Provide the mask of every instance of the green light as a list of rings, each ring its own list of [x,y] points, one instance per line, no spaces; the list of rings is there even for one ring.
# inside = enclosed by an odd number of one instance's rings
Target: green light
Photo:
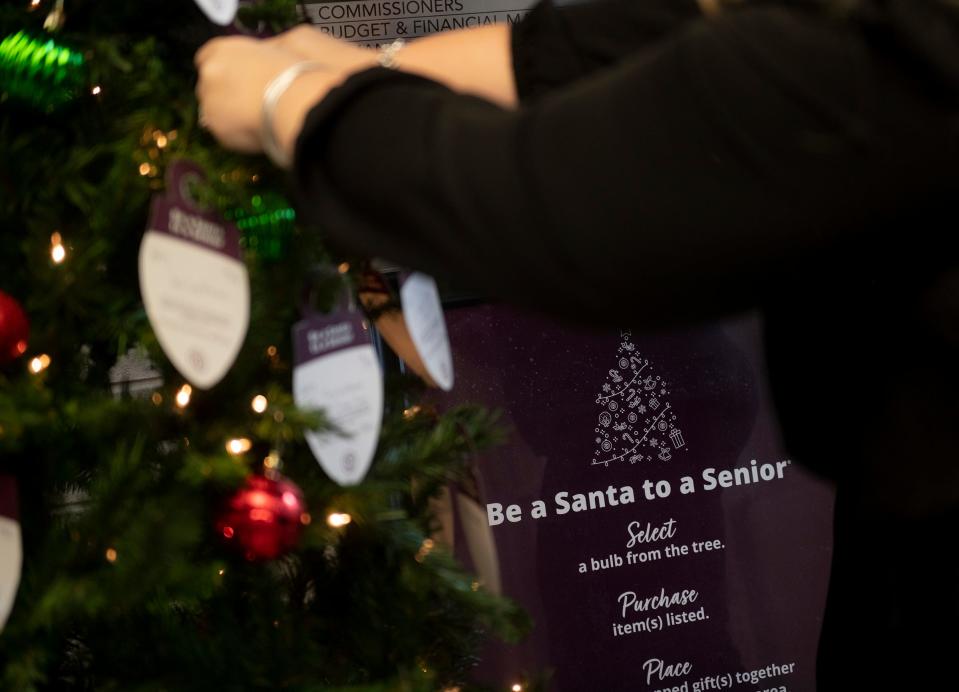
[[[52,110],[73,100],[81,93],[85,80],[85,61],[81,53],[47,38],[35,39],[22,30],[5,38],[0,43],[0,91],[14,100],[47,110]]]
[[[226,213],[227,218],[232,219],[237,227],[242,233],[242,243],[250,252],[266,260],[278,260],[284,255],[289,239],[293,232],[296,215],[294,210],[284,198],[272,193],[251,196],[249,207],[233,208]]]

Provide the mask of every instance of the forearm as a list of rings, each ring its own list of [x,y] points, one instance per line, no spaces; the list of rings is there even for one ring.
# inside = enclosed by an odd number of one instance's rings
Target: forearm
[[[901,173],[929,157],[933,147],[897,146],[907,139],[884,124],[910,121],[864,111],[859,95],[876,87],[859,81],[869,58],[852,30],[840,40],[833,25],[809,13],[770,10],[744,13],[710,26],[702,21],[651,50],[520,109],[505,110],[412,76],[377,69],[357,75],[313,112],[299,141],[296,175],[304,213],[342,249],[360,255],[375,255],[440,275],[452,276],[484,293],[526,302],[545,309],[616,320],[626,311],[651,325],[709,316],[747,305],[814,264],[824,248],[848,242],[882,203],[881,217],[901,203]],[[811,131],[829,146],[810,145]],[[849,122],[866,123],[865,129],[849,129]]]
[[[416,40],[408,44],[397,56],[397,68],[438,82],[454,91],[475,95],[504,107],[514,107],[517,103],[517,94],[510,47],[510,27],[504,23],[476,28],[438,34]]]
[[[514,108],[519,101],[511,41],[512,25],[497,24],[478,28],[448,32],[425,37],[412,42],[398,54],[397,65],[398,69],[434,80],[455,91],[481,97],[503,107]],[[634,25],[636,47],[681,18],[694,16],[696,12],[686,12],[677,6],[672,17],[664,18],[651,9],[649,19],[640,11],[630,18]],[[691,5],[704,15],[713,17],[719,13],[720,0],[696,0]],[[619,9],[584,6],[573,11],[608,15],[610,21],[616,22]],[[541,59],[550,61],[551,55],[542,55]],[[636,16],[641,17],[643,21],[636,22]]]
[[[394,56],[396,69],[437,82],[455,92],[476,96],[509,110],[517,106],[523,91],[530,93],[561,87],[599,68],[615,63],[670,34],[685,22],[701,15],[716,15],[721,0],[607,0],[591,4],[559,8],[545,0],[519,25],[503,24],[446,32],[413,40]],[[330,87],[339,84],[349,75],[376,65],[376,52],[327,38],[322,33],[303,27],[276,38],[278,44],[304,58],[329,63],[334,74],[303,76],[284,96],[276,113],[275,132],[282,149],[290,154],[306,113]]]

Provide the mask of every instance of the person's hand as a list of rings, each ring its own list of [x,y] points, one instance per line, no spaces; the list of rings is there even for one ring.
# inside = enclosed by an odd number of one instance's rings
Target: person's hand
[[[366,48],[331,37],[326,33],[307,25],[301,25],[267,40],[266,42],[298,56],[302,59],[321,62],[329,65],[333,69],[354,72],[377,65],[377,54],[374,49]]]
[[[209,41],[199,49],[195,56],[198,78],[196,92],[199,104],[201,123],[227,148],[249,153],[262,151],[260,132],[262,102],[264,90],[271,80],[287,68],[302,60],[298,56],[266,42],[246,37],[221,37]]]

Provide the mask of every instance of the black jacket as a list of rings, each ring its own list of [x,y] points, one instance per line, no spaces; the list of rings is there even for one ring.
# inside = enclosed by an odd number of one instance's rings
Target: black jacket
[[[959,515],[959,159],[956,139],[959,60],[956,17],[947,0],[746,4],[716,20],[701,19],[692,0],[615,0],[561,9],[541,4],[513,31],[513,58],[523,108],[510,112],[417,77],[378,68],[359,73],[312,111],[298,143],[296,174],[307,211],[332,240],[354,252],[383,256],[561,316],[654,328],[760,306],[765,314],[771,377],[788,446],[795,457],[838,483],[835,561],[820,661],[822,690],[834,689],[846,671],[861,683],[914,685],[940,677],[958,643],[956,632],[933,636],[939,614],[959,615],[959,558],[954,547]],[[929,664],[914,670],[909,660],[918,656]],[[849,647],[858,638],[869,658]]]

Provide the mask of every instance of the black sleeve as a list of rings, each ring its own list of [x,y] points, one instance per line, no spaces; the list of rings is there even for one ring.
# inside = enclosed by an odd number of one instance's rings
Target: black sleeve
[[[511,30],[513,64],[520,100],[525,100],[574,81],[652,44],[680,28],[683,24],[702,16],[696,0],[602,0],[558,7],[550,0],[542,0]]]
[[[305,212],[341,247],[448,277],[489,294],[569,316],[652,325],[705,317],[756,304],[784,281],[815,281],[818,261],[835,244],[860,242],[868,228],[900,212],[944,166],[943,123],[891,68],[876,58],[852,26],[785,10],[746,10],[723,20],[694,22],[676,36],[517,111],[505,111],[476,98],[456,94],[431,81],[378,68],[355,75],[312,111],[297,144],[296,173]]]

